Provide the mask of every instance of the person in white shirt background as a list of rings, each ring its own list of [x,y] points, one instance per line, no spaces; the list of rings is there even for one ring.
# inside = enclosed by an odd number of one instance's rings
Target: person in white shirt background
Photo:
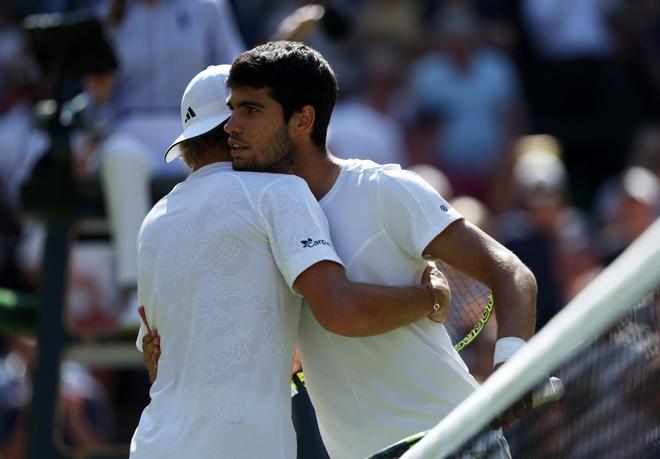
[[[191,78],[209,65],[230,61],[246,48],[237,28],[230,3],[225,0],[107,0],[99,8],[99,13],[105,22],[109,38],[119,62],[118,72],[86,75],[85,82],[90,104],[84,115],[88,129],[76,138],[75,145],[79,155],[80,169],[92,172],[98,169],[109,219],[116,261],[117,280],[122,291],[120,301],[119,326],[131,328],[139,324],[136,294],[137,270],[135,239],[141,223],[152,203],[149,186],[152,176],[185,176],[185,166],[163,168],[162,153],[168,146],[168,133],[179,131],[178,108],[176,104]]]

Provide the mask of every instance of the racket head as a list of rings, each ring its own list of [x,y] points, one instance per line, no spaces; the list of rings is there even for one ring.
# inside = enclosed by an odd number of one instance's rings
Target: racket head
[[[459,351],[472,342],[484,328],[492,313],[494,305],[492,293],[488,287],[457,269],[441,261],[436,261],[436,267],[446,276],[451,292],[451,300],[447,318],[444,323],[455,349]]]

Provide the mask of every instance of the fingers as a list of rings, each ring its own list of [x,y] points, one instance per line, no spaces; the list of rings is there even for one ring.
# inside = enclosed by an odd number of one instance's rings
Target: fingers
[[[422,280],[422,284],[430,284],[431,282],[431,274],[434,270],[434,266],[430,264],[428,264],[423,273]]]
[[[146,315],[145,309],[143,305],[139,305],[138,310],[139,314],[146,327],[147,333],[142,337],[143,359],[146,368],[147,368],[150,380],[153,383],[157,377],[158,363],[161,353],[160,342],[160,338],[157,330],[150,328]]]
[[[160,344],[160,338],[157,331],[153,330],[143,336],[142,342],[143,348],[143,352],[151,358],[152,357],[159,358],[161,353]]]
[[[153,384],[156,378],[158,369],[158,363],[161,353],[160,342],[160,338],[156,331],[153,330],[143,337],[143,359],[145,367],[147,368],[150,380]]]
[[[154,335],[153,342],[154,349],[153,350],[153,358],[155,362],[156,367],[161,354],[160,339],[160,338],[154,330],[153,335]]]
[[[154,336],[151,332],[147,332],[142,338],[142,343],[143,349],[149,346],[153,346],[153,341],[155,338],[155,334]]]

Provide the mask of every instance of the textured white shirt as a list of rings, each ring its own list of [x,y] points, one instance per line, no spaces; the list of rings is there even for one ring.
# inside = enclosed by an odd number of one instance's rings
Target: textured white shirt
[[[433,426],[478,386],[454,348],[444,326],[425,319],[381,335],[363,338],[346,338],[326,332],[318,323],[308,307],[303,307],[300,326],[299,341],[303,366],[310,396],[315,407],[323,440],[331,456],[338,459],[363,458],[405,437]],[[433,238],[461,216],[425,182],[416,175],[394,165],[380,166],[370,161],[349,160],[344,165],[336,183],[320,203],[329,221],[331,236],[338,254],[346,265],[348,278],[354,281],[400,286],[420,283],[425,264],[421,253]]]
[[[298,328],[302,298],[292,291],[292,285],[301,272],[322,259],[340,262],[329,241],[327,221],[305,182],[294,176],[232,171],[230,163],[214,163],[194,172],[154,206],[144,221],[139,237],[139,299],[145,305],[149,322],[162,337],[158,376],[150,391],[151,401],[143,412],[131,443],[131,458],[294,458],[296,454],[295,436],[291,421],[290,378],[293,346]]]

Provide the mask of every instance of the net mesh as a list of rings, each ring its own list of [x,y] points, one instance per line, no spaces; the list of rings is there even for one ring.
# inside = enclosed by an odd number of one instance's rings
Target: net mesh
[[[660,287],[659,285],[613,326],[595,339],[576,355],[551,372],[564,382],[565,394],[562,400],[539,407],[504,433],[513,458],[563,458],[587,459],[660,458]],[[504,457],[501,444],[490,429],[486,429],[452,454],[451,458],[474,457],[496,458]]]

